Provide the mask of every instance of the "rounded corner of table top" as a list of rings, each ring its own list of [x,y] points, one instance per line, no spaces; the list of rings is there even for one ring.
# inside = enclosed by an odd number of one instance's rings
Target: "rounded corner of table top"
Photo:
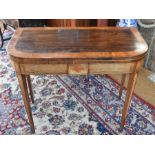
[[[16,51],[15,46],[17,42],[19,35],[20,37],[19,32],[21,33],[22,29],[21,28],[17,28],[15,31],[15,32],[12,36],[7,46],[7,50],[11,56],[12,54],[13,53],[11,52]]]

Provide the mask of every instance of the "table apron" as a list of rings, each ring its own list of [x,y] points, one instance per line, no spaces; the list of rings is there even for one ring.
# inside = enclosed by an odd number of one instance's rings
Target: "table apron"
[[[32,75],[45,74],[61,74],[78,75],[97,74],[118,74],[131,73],[134,71],[134,67],[136,63],[137,62],[131,62],[127,63],[94,63],[72,64],[51,64],[19,64],[20,73],[22,74],[29,75],[34,74]]]

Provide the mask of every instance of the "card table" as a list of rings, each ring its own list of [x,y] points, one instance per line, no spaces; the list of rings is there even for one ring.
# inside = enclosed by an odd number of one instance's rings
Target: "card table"
[[[120,127],[124,128],[125,121],[127,116],[131,101],[132,96],[136,82],[137,76],[143,62],[145,56],[147,52],[148,47],[146,43],[136,28],[105,27],[67,27],[63,28],[59,27],[43,27],[41,28],[18,28],[12,38],[7,48],[10,58],[16,72],[20,87],[23,99],[24,104],[28,117],[28,118],[33,134],[35,130],[33,119],[30,103],[30,97],[33,103],[34,101],[33,93],[32,89],[30,75],[49,74],[60,75],[64,74],[69,75],[73,75],[80,76],[78,75],[101,74],[121,74],[122,76],[121,84],[118,97],[122,98],[121,97],[126,75],[130,75],[129,76],[125,102],[123,107],[122,116],[120,124]]]

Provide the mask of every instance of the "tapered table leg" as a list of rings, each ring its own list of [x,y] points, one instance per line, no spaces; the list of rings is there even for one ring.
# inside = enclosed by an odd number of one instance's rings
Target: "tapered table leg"
[[[32,113],[30,105],[28,92],[27,88],[26,79],[25,75],[17,74],[17,76],[21,90],[22,95],[24,103],[25,108],[27,113],[29,122],[31,127],[31,130],[34,134],[35,132],[34,124],[33,120]]]
[[[29,90],[30,95],[32,102],[33,104],[34,102],[34,97],[32,89],[32,87],[30,75],[26,75],[27,82]]]
[[[124,85],[126,77],[126,74],[123,74],[122,76],[120,88],[119,93],[119,98],[121,98]]]
[[[131,73],[130,75],[129,73],[129,78],[127,90],[125,102],[124,104],[122,116],[121,125],[122,129],[124,126],[125,122],[129,107],[131,102],[132,96],[136,82],[137,77],[137,73]]]

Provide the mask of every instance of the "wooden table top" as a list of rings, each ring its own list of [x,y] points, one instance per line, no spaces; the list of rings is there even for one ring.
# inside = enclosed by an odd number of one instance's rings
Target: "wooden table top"
[[[134,59],[139,57],[143,57],[146,53],[148,47],[147,45],[136,28],[130,28],[108,27],[90,27],[68,28],[70,27],[64,28],[51,28],[45,27],[47,28],[18,28],[15,33],[10,42],[8,47],[8,51],[11,56],[18,58],[31,58],[35,59],[39,58],[46,59],[46,58],[51,59],[87,59],[85,58],[92,59]]]

